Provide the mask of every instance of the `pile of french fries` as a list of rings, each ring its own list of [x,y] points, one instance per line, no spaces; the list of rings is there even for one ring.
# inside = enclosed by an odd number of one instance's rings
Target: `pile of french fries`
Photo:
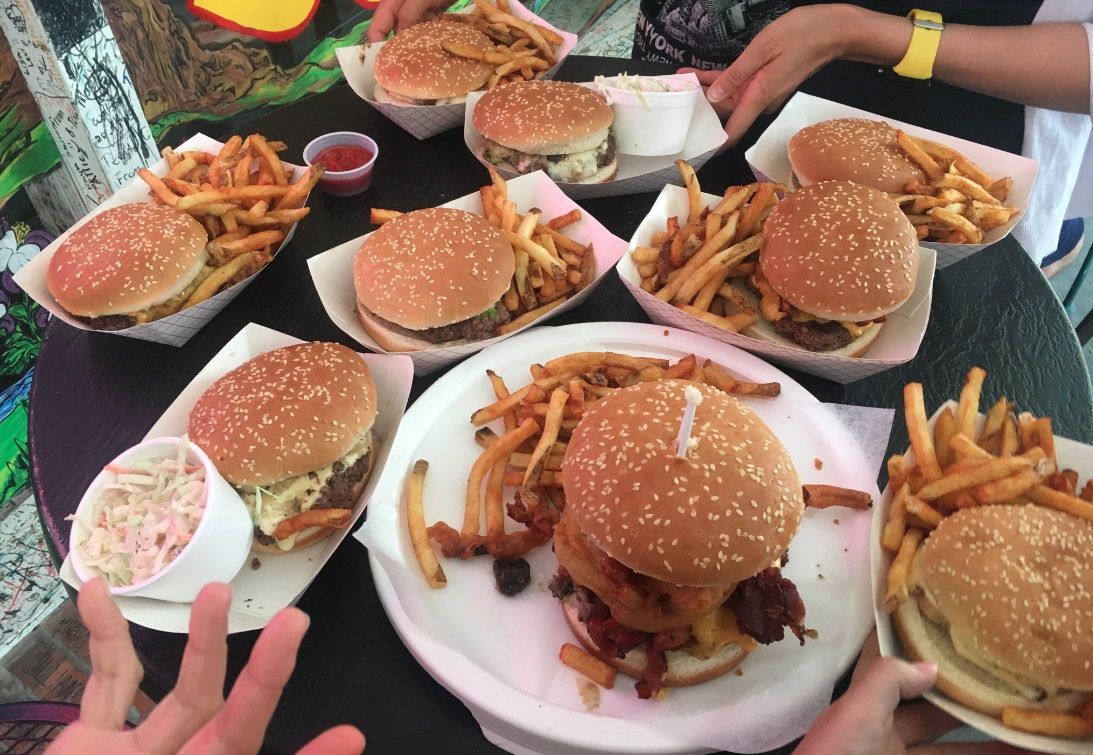
[[[922,541],[949,515],[964,508],[987,505],[1033,504],[1052,508],[1093,522],[1093,479],[1078,493],[1078,473],[1071,469],[1058,470],[1051,419],[1026,413],[1014,414],[1014,404],[1003,397],[991,406],[981,429],[977,430],[981,393],[986,373],[976,366],[968,373],[955,411],[948,406],[939,414],[932,432],[928,424],[921,383],[911,383],[904,387],[905,416],[915,463],[911,466],[904,455],[893,455],[888,461],[889,483],[893,498],[881,540],[883,548],[896,554],[888,573],[886,599],[889,612],[894,612],[910,597],[909,570]],[[1026,731],[1057,736],[1093,736],[1093,703],[1078,715],[1006,707],[1002,724]]]
[[[512,316],[511,321],[497,328],[497,335],[506,335],[526,326],[559,306],[589,285],[595,276],[595,257],[592,245],[584,245],[562,234],[560,230],[581,220],[581,212],[577,209],[543,223],[541,210],[533,208],[523,215],[519,214],[515,203],[508,199],[507,183],[491,166],[491,185],[480,188],[483,216],[505,236],[512,246],[515,254],[515,272],[502,302]],[[381,225],[399,216],[402,212],[374,208],[371,212],[371,223]]]
[[[688,215],[682,227],[677,216],[669,218],[667,228],[651,237],[652,246],[635,248],[631,254],[640,275],[642,289],[696,317],[730,332],[739,332],[758,321],[753,303],[728,280],[732,278],[750,276],[758,270],[757,255],[763,244],[762,224],[778,201],[777,192],[786,192],[784,185],[762,182],[728,188],[719,204],[712,208],[706,207],[698,180],[692,167],[682,159],[675,162],[683,178],[688,197]]]
[[[901,207],[916,228],[919,239],[952,244],[983,244],[983,233],[1006,224],[1019,210],[1005,203],[1014,181],[1009,177],[995,179],[959,152],[942,144],[909,135],[898,129],[897,144],[926,174],[928,182],[924,185],[914,179],[904,187],[904,193],[890,195]]]
[[[291,183],[294,169],[282,163],[276,153],[286,150],[284,143],[268,141],[258,133],[248,137],[232,136],[219,152],[189,151],[178,153],[168,146],[162,152],[169,165],[169,173],[161,179],[146,168],[141,168],[137,174],[148,185],[153,202],[171,206],[192,216],[204,225],[210,240],[206,247],[213,272],[207,276],[180,309],[186,309],[255,274],[271,261],[293,225],[310,212],[303,204],[325,169],[321,164],[311,166],[296,183]]]
[[[487,89],[493,89],[501,84],[538,79],[558,62],[556,47],[563,43],[563,38],[547,27],[520,19],[512,15],[508,0],[497,0],[496,6],[485,0],[475,0],[475,8],[469,13],[443,13],[440,19],[467,24],[480,31],[496,43],[494,51],[483,51],[472,46],[449,42],[442,42],[443,50],[457,57],[481,61],[497,67],[487,82]]]

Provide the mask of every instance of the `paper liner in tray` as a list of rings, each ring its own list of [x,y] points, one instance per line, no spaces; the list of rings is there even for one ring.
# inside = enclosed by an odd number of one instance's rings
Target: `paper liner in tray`
[[[585,245],[592,245],[596,263],[595,277],[587,287],[532,324],[512,334],[452,347],[430,349],[405,353],[413,360],[416,375],[425,375],[474,353],[577,306],[587,298],[606,272],[617,263],[624,253],[626,242],[613,235],[594,218],[563,193],[542,171],[508,181],[509,198],[516,203],[518,212],[523,213],[534,207],[541,208],[544,221],[563,215],[574,209],[581,210],[582,219],[560,231]],[[308,263],[314,283],[327,314],[346,333],[372,351],[387,353],[363,328],[356,314],[356,297],[353,280],[353,259],[369,233],[309,259]],[[482,209],[480,196],[476,191],[440,206],[481,214]]]
[[[696,98],[690,128],[683,150],[675,155],[641,156],[617,153],[618,173],[614,180],[598,184],[558,183],[559,187],[572,198],[580,199],[635,194],[657,191],[667,184],[682,185],[682,179],[674,161],[684,158],[697,171],[718,151],[727,138],[717,114],[704,96]],[[464,135],[467,146],[483,165],[488,165],[481,156],[483,136],[474,129],[470,115],[484,92],[471,92],[467,99]],[[699,83],[693,73],[663,78],[678,78]],[[520,175],[498,167],[499,173],[507,179]],[[590,88],[596,89],[595,84],[585,83]]]
[[[832,685],[853,661],[872,625],[867,558],[870,512],[807,510],[785,573],[797,584],[808,610],[807,625],[818,630],[819,639],[802,647],[792,638],[760,648],[741,664],[742,676],[730,674],[701,686],[673,689],[664,701],[638,701],[630,679],[620,675],[613,690],[602,690],[602,707],[587,713],[577,693],[575,673],[558,663],[558,649],[573,637],[546,585],[558,566],[548,546],[529,554],[533,583],[521,594],[510,599],[497,592],[488,559],[444,560],[447,588],[430,590],[413,557],[403,513],[404,484],[416,458],[430,461],[424,494],[427,522],[462,523],[467,474],[480,452],[467,419],[474,410],[495,400],[484,370],[495,369],[513,391],[530,381],[529,365],[573,352],[604,350],[677,359],[691,353],[711,358],[748,380],[782,382],[780,398],[745,400],[787,444],[803,482],[853,486],[879,496],[875,480],[891,426],[892,412],[866,409],[847,416],[841,407],[820,404],[797,383],[758,358],[712,339],[655,325],[611,322],[537,328],[486,350],[444,375],[413,404],[398,436],[365,523],[355,536],[369,547],[376,587],[396,630],[425,669],[468,706],[490,740],[513,753],[696,753],[719,749],[748,753],[772,750],[801,735],[830,700]]]
[[[925,692],[924,697],[938,707],[967,724],[999,740],[1022,748],[1057,755],[1089,755],[1093,750],[1093,739],[1065,739],[1017,731],[1003,726],[999,719],[972,709],[953,700],[936,689]],[[887,577],[894,555],[881,547],[880,543],[893,495],[889,485],[875,506],[870,545],[875,613],[879,644],[883,656],[907,657],[886,606]],[[1075,469],[1081,481],[1093,478],[1093,446],[1055,435],[1055,446],[1059,469]],[[950,400],[939,406],[928,422],[931,435],[938,416],[948,406],[955,412],[958,403]],[[980,412],[977,422],[977,433],[982,429],[986,417]],[[909,466],[914,464],[914,452],[907,448],[906,456]]]
[[[337,529],[329,537],[307,548],[278,554],[252,552],[262,566],[252,569],[249,559],[231,582],[233,593],[228,629],[229,633],[261,629],[281,609],[294,604],[337,548],[372,499],[405,411],[413,376],[410,360],[401,356],[360,354],[368,366],[377,389],[378,411],[374,427],[376,461],[371,478],[353,510],[353,521],[347,528]],[[259,354],[303,342],[298,339],[255,324],[248,324],[223,347],[180,394],[144,437],[180,436],[186,432],[190,411],[200,396],[221,376]],[[177,633],[187,633],[191,604],[165,602],[147,598],[116,596],[114,600],[128,621],[156,630]],[[62,565],[60,576],[69,585],[78,588],[81,583],[72,566],[70,552]]]
[[[617,269],[623,283],[654,322],[686,329],[762,355],[772,361],[841,383],[848,383],[886,370],[908,361],[916,355],[926,329],[930,314],[935,258],[934,250],[920,247],[921,255],[915,290],[910,299],[888,317],[879,336],[864,357],[850,357],[811,352],[755,339],[743,334],[726,331],[685,312],[641,289],[641,278],[630,254],[636,246],[650,246],[652,234],[665,229],[668,218],[672,216],[686,217],[689,209],[686,190],[676,186],[665,186],[657,200],[634,234],[627,251],[618,262]],[[704,201],[712,208],[722,197],[703,193]]]
[[[792,169],[788,155],[788,142],[801,128],[821,121],[839,118],[860,118],[883,121],[912,135],[936,141],[959,151],[996,179],[1009,175],[1015,181],[1006,202],[1018,208],[1019,213],[1006,224],[986,232],[983,244],[948,244],[930,241],[922,244],[937,251],[937,268],[941,269],[961,260],[1006,237],[1024,216],[1037,175],[1038,163],[1031,159],[816,97],[798,91],[788,102],[777,117],[744,155],[757,178],[792,185]]]
[[[418,139],[422,140],[455,127],[464,120],[465,108],[464,103],[427,106],[407,106],[377,102],[374,96],[376,82],[373,71],[374,59],[378,50],[385,42],[337,48],[336,53],[347,82],[356,94],[385,116]],[[552,79],[565,58],[576,46],[578,36],[558,29],[537,16],[518,2],[510,3],[512,15],[548,28],[559,34],[564,42],[556,48],[557,63],[540,78]]]
[[[46,284],[46,274],[50,260],[60,245],[66,241],[73,231],[103,211],[126,204],[151,202],[146,183],[135,175],[133,178],[29,261],[14,277],[22,289],[55,317],[74,327],[84,330],[93,330],[90,326],[76,319],[64,310],[53,297]],[[244,290],[262,271],[254,275],[201,303],[170,316],[122,330],[101,332],[176,346],[181,346]],[[175,148],[176,152],[199,150],[217,154],[224,144],[199,133]],[[166,158],[162,158],[148,169],[160,178],[166,176],[169,170]],[[293,237],[298,224],[294,224],[273,256],[280,256]],[[296,183],[303,175],[305,168],[285,162],[285,166],[297,169],[291,183]]]

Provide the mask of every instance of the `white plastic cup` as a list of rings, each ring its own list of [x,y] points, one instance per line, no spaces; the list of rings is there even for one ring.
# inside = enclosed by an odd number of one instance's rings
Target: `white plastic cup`
[[[672,88],[672,92],[642,92],[648,108],[636,92],[611,86],[617,79],[613,77],[607,79],[603,88],[611,104],[614,117],[612,127],[618,153],[643,156],[673,155],[681,152],[685,144],[697,99],[701,89],[697,83],[683,78],[652,77]]]
[[[253,538],[253,522],[245,505],[235,490],[219,473],[203,451],[191,442],[188,446],[187,461],[204,466],[206,487],[205,511],[191,540],[171,563],[159,573],[136,585],[109,588],[112,595],[152,598],[164,601],[186,603],[192,602],[203,587],[211,582],[230,582],[243,566],[250,552]],[[110,464],[125,467],[144,459],[176,458],[180,438],[167,437],[144,441],[116,457]],[[83,583],[97,576],[82,565],[76,546],[90,535],[88,526],[78,519],[73,521],[69,545],[73,568]],[[106,485],[114,481],[115,474],[104,469],[89,486],[77,509],[78,517],[89,510]]]

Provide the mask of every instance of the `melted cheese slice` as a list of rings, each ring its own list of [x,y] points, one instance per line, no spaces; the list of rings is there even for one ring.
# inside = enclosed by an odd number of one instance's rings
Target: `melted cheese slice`
[[[138,324],[150,322],[177,313],[198,287],[216,269],[212,266],[206,264],[195,278],[182,292],[162,303],[141,311],[132,314]]]
[[[693,657],[703,660],[712,658],[730,643],[738,643],[747,653],[755,650],[758,644],[755,639],[745,634],[738,629],[735,615],[731,610],[723,606],[692,625],[691,631],[697,642],[687,650]]]
[[[847,321],[839,321],[839,324],[843,327],[855,338],[859,337],[874,327],[875,323],[869,322],[864,325],[860,326],[853,322]],[[813,316],[794,308],[792,310],[792,319],[797,322],[806,322],[813,321],[823,324],[831,321],[825,319]]]

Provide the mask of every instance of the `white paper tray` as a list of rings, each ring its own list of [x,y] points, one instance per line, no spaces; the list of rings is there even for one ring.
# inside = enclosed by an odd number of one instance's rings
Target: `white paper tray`
[[[1017,731],[1003,726],[1000,720],[958,703],[939,691],[931,689],[923,696],[938,707],[965,723],[1001,741],[1023,748],[1056,755],[1090,755],[1093,751],[1093,741],[1050,737]],[[887,574],[895,555],[881,547],[880,543],[893,495],[889,485],[875,506],[870,545],[874,599],[874,609],[881,655],[907,658],[886,606]],[[1077,469],[1081,482],[1093,476],[1093,447],[1073,440],[1056,436],[1055,444],[1059,469]],[[947,406],[956,411],[957,403],[950,400],[940,406],[928,422],[932,433],[937,418]],[[982,429],[986,417],[980,412],[977,423],[977,432]],[[914,464],[914,453],[908,448],[906,454],[909,466]]]
[[[412,366],[406,357],[362,354],[361,358],[367,363],[377,390],[378,410],[373,430],[377,456],[372,476],[355,506],[351,524],[310,547],[282,554],[252,553],[262,565],[256,570],[251,568],[249,559],[231,582],[233,597],[229,618],[228,633],[261,629],[280,610],[295,603],[339,545],[372,499],[404,413],[412,381]],[[189,413],[198,399],[218,378],[259,354],[303,342],[298,339],[255,324],[249,324],[225,345],[182,392],[148,432],[144,438],[183,435],[187,430]],[[191,604],[165,602],[147,598],[116,596],[114,600],[128,621],[156,630],[177,633],[187,633]],[[62,565],[60,576],[70,586],[78,589],[81,583],[70,563],[70,553]]]
[[[789,101],[778,116],[744,155],[757,178],[792,185],[792,169],[788,155],[788,142],[801,128],[823,121],[838,118],[860,118],[883,121],[912,135],[936,141],[958,150],[994,177],[1011,176],[1014,182],[1006,203],[1017,207],[1020,212],[1005,225],[984,233],[984,244],[948,244],[937,242],[922,242],[937,252],[937,268],[941,269],[961,260],[1006,237],[1024,216],[1037,175],[1038,163],[1031,159],[816,97],[798,92]]]
[[[666,184],[683,185],[675,160],[684,158],[697,171],[718,151],[727,138],[717,114],[704,96],[699,96],[696,100],[689,132],[683,150],[675,155],[645,156],[618,154],[618,174],[614,180],[598,184],[558,183],[559,187],[572,198],[580,199],[635,194],[656,191]],[[489,164],[481,158],[483,137],[474,128],[471,113],[484,92],[472,92],[467,99],[464,135],[467,146],[483,165]],[[699,83],[694,73],[671,77]],[[520,174],[498,168],[499,173],[508,180]],[[588,88],[597,89],[593,83],[584,83]]]
[[[544,220],[563,215],[574,209],[579,209],[583,217],[580,221],[565,228],[561,232],[585,245],[592,244],[596,262],[595,278],[586,288],[518,333],[577,306],[587,298],[609,269],[615,265],[624,254],[626,242],[613,235],[585,210],[568,197],[541,171],[508,181],[509,199],[516,203],[518,212],[523,213],[534,207],[542,209]],[[311,275],[323,305],[332,321],[347,334],[372,351],[387,353],[363,328],[356,314],[356,297],[353,279],[353,259],[368,233],[307,260]],[[491,344],[511,337],[516,333],[458,346],[430,349],[405,353],[413,360],[416,375],[425,375],[483,349]],[[480,196],[476,191],[440,206],[481,214],[482,209]]]
[[[575,673],[557,662],[558,648],[574,639],[545,583],[556,573],[557,561],[546,546],[530,554],[532,585],[513,599],[497,593],[488,559],[443,560],[449,586],[430,591],[414,559],[402,513],[404,484],[416,458],[430,461],[424,496],[426,520],[461,525],[467,473],[480,452],[468,420],[472,411],[495,400],[484,371],[493,368],[514,391],[529,381],[528,365],[580,350],[606,350],[676,359],[692,352],[713,359],[748,380],[782,382],[780,398],[745,400],[787,444],[803,482],[849,485],[879,496],[875,483],[880,454],[866,461],[866,437],[885,447],[892,414],[880,409],[850,432],[837,408],[823,405],[777,369],[736,348],[686,332],[652,325],[614,322],[538,328],[482,352],[442,377],[411,408],[395,443],[366,521],[355,536],[369,547],[373,574],[387,613],[408,648],[430,674],[468,706],[490,740],[512,753],[698,753],[723,748],[738,752],[760,752],[776,748],[802,734],[829,701],[833,683],[851,665],[872,625],[867,558],[870,512],[808,510],[791,548],[786,574],[797,584],[808,610],[806,624],[819,630],[819,640],[800,647],[792,637],[754,652],[741,666],[742,677],[731,674],[701,686],[672,690],[665,701],[638,701],[631,680],[620,675],[613,690],[603,690],[601,709],[588,714],[576,693]]]
[[[122,330],[112,331],[97,331],[73,317],[60,306],[49,291],[46,282],[46,273],[53,254],[72,232],[103,211],[126,204],[151,202],[146,183],[135,175],[132,179],[33,258],[16,274],[15,280],[29,295],[55,317],[78,329],[112,334],[176,346],[181,346],[233,300],[265,269],[203,302],[170,316]],[[175,148],[176,152],[199,150],[217,154],[224,144],[199,133]],[[148,167],[150,171],[161,178],[170,171],[166,158],[161,158],[158,162]],[[280,256],[293,237],[298,224],[294,224],[273,256]],[[296,183],[303,175],[305,168],[285,162],[285,166],[297,169],[291,183]]]
[[[347,81],[354,92],[386,117],[420,140],[453,128],[463,121],[465,112],[464,104],[424,106],[407,106],[376,102],[374,96],[376,82],[373,71],[375,54],[385,42],[337,48],[336,52],[339,62]],[[557,63],[540,78],[552,79],[565,58],[575,48],[577,41],[576,35],[560,30],[538,17],[517,1],[510,4],[514,16],[551,29],[563,38],[563,43],[556,48]]]
[[[667,219],[673,215],[685,219],[689,209],[686,190],[675,186],[665,186],[657,200],[632,237],[627,251],[618,262],[617,269],[623,283],[654,322],[686,329],[759,354],[772,361],[841,383],[848,383],[886,370],[911,360],[917,353],[928,324],[931,305],[935,255],[933,250],[920,247],[920,261],[915,290],[910,299],[888,317],[879,336],[864,357],[850,357],[812,352],[758,340],[744,334],[728,332],[687,313],[641,289],[641,278],[630,253],[638,246],[650,246],[653,234],[666,228]],[[712,208],[722,197],[703,193],[704,201]]]

